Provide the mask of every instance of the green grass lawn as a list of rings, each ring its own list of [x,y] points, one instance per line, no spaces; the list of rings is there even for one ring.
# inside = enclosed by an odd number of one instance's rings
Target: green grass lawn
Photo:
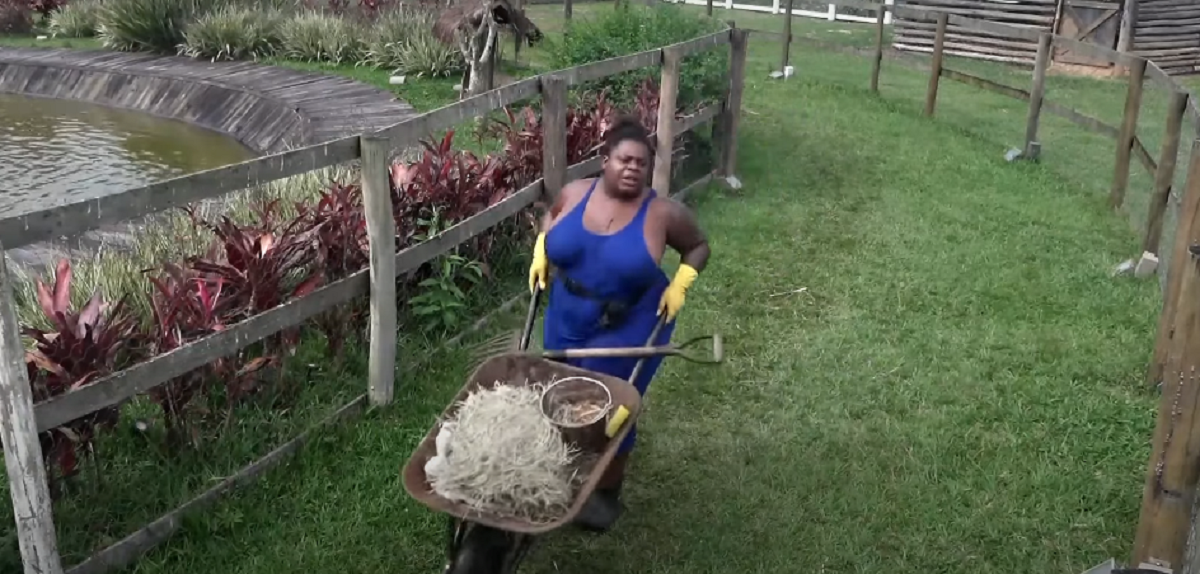
[[[529,573],[964,572],[1077,573],[1112,555],[1123,561],[1131,548],[1153,421],[1154,396],[1139,385],[1153,338],[1158,299],[1156,282],[1108,277],[1112,265],[1138,252],[1138,234],[1104,206],[1112,165],[1112,143],[1048,116],[1041,164],[1007,164],[1001,156],[1023,138],[1025,104],[945,81],[934,121],[919,116],[926,82],[923,73],[886,62],[880,96],[867,93],[868,61],[833,48],[869,45],[871,28],[798,18],[792,60],[799,74],[786,82],[766,78],[779,63],[780,43],[752,34],[739,156],[740,193],[713,186],[697,196],[695,207],[712,240],[713,257],[681,313],[679,339],[720,331],[726,338],[727,363],[716,368],[669,361],[652,387],[629,480],[626,514],[615,532],[596,538],[569,529],[549,535],[526,564]],[[468,375],[464,353],[448,350],[401,378],[395,404],[319,439],[298,458],[217,506],[188,519],[182,532],[129,570],[141,574],[272,574],[277,572],[413,574],[441,571],[444,519],[410,500],[398,474],[414,446]],[[169,509],[283,435],[249,428],[225,458],[185,466],[190,478],[160,476],[160,465],[132,459],[123,464],[145,474],[116,501],[88,497],[89,508],[58,512],[72,533],[76,561],[88,530],[108,518],[138,524]],[[1119,82],[1054,77],[1048,96],[1116,124],[1125,88]],[[359,356],[345,365],[318,367],[332,389],[309,400],[332,406],[340,393],[365,388]],[[1022,86],[1029,72],[950,58],[948,65]],[[782,19],[723,10],[742,27],[778,30]],[[436,83],[416,82],[404,89],[427,89],[421,108],[446,102]],[[561,6],[531,7],[543,29],[553,31]],[[1147,175],[1135,172],[1130,194],[1146,193]],[[402,345],[400,361],[412,366],[415,351]],[[362,80],[380,83],[376,73],[360,70]],[[495,327],[515,325],[519,310]],[[582,5],[576,16],[605,6]]]

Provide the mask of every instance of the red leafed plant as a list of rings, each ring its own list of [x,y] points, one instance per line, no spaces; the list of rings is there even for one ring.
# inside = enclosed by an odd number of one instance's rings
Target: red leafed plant
[[[49,287],[39,278],[36,283],[37,299],[42,311],[54,329],[46,330],[29,327],[23,328],[22,333],[34,340],[34,348],[26,352],[26,363],[35,402],[40,402],[79,388],[115,371],[134,358],[140,350],[138,324],[126,306],[124,297],[113,306],[106,304],[100,293],[96,292],[82,309],[76,311],[71,308],[70,291],[72,272],[69,261],[62,259],[57,265],[54,283]],[[114,426],[119,418],[119,407],[109,407],[40,434],[43,456],[48,466],[56,465],[65,479],[77,473],[78,455],[83,448],[92,453],[97,429]]]
[[[606,92],[601,92],[590,106],[584,107],[569,107],[567,113],[567,154],[568,164],[575,164],[591,157],[597,153],[606,132],[611,125],[616,113],[615,109],[606,97]]]
[[[274,308],[290,298],[306,295],[321,285],[323,279],[316,269],[317,253],[301,218],[284,223],[278,223],[278,199],[255,207],[256,222],[242,226],[225,216],[215,223],[197,219],[192,211],[194,223],[210,230],[218,239],[205,257],[189,257],[186,265],[210,281],[223,280],[223,295],[230,301],[222,318],[226,323],[235,323]]]
[[[315,237],[318,262],[327,283],[342,279],[369,266],[369,244],[362,201],[362,188],[357,185],[332,182],[322,192],[317,204],[311,207],[300,203],[296,205],[298,220],[305,231]],[[364,331],[368,308],[352,301],[343,308],[337,308],[321,314],[315,320],[319,329],[325,334],[331,354],[338,355],[347,336]]]
[[[660,98],[660,92],[656,81],[651,77],[646,77],[639,86],[635,98],[635,112],[641,123],[646,129],[652,133],[656,131]]]
[[[505,178],[507,170],[500,159],[489,155],[481,160],[470,151],[457,151],[452,148],[454,130],[449,130],[439,143],[422,142],[425,151],[420,160],[408,165],[393,166],[393,207],[397,230],[399,248],[406,247],[415,235],[426,233],[429,229],[419,229],[420,222],[436,218],[449,223],[458,222],[504,199],[513,191]]]

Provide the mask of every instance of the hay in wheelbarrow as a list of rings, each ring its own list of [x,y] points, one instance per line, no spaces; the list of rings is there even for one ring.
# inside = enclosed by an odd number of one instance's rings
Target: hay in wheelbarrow
[[[502,380],[490,388],[476,389],[463,400],[453,418],[444,422],[436,438],[437,454],[426,463],[425,471],[433,491],[447,499],[464,503],[476,511],[537,523],[551,521],[567,512],[586,474],[580,468],[584,453],[564,439],[561,430],[543,414],[541,402],[544,385],[538,383],[513,385]]]
[[[469,522],[513,533],[539,534],[551,531],[570,523],[582,509],[640,413],[641,397],[637,389],[626,381],[607,375],[576,368],[563,363],[523,353],[508,353],[490,358],[477,367],[410,455],[402,470],[403,485],[409,495],[434,511],[445,513],[457,520]],[[436,492],[426,471],[427,463],[438,456],[437,438],[446,422],[458,420],[458,411],[473,392],[494,388],[499,383],[517,387],[548,381],[561,381],[584,378],[600,384],[600,394],[611,398],[613,408],[624,407],[629,415],[614,436],[606,436],[606,419],[585,427],[560,429],[569,444],[580,449],[573,465],[583,481],[573,492],[573,500],[565,511],[547,521],[534,521],[513,516],[511,512],[499,513],[482,511],[464,502],[450,499]],[[548,413],[554,415],[557,392],[546,392]],[[578,387],[565,387],[563,391],[577,391]]]

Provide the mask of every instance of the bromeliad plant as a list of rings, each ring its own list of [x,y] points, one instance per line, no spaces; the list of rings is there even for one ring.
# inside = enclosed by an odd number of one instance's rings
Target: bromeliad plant
[[[71,268],[69,261],[62,259],[57,265],[53,286],[48,286],[39,278],[36,282],[37,302],[53,329],[46,330],[29,327],[22,329],[22,334],[33,339],[34,345],[26,354],[26,365],[35,402],[41,402],[79,388],[118,370],[140,355],[140,335],[137,322],[125,305],[124,298],[111,307],[97,291],[80,310],[74,310],[70,302]],[[57,467],[61,478],[69,478],[77,474],[79,453],[94,454],[94,441],[98,428],[115,426],[119,415],[119,407],[109,407],[40,434],[43,457],[49,468]]]

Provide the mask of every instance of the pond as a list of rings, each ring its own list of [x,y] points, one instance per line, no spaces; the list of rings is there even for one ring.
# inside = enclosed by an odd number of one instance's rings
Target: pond
[[[92,198],[168,178],[238,162],[254,157],[254,153],[232,138],[188,123],[83,102],[0,94],[0,188],[0,214],[32,211],[70,201]]]

